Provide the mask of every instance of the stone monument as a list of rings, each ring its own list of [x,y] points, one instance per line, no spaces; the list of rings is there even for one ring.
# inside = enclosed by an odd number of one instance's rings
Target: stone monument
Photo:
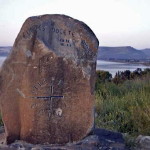
[[[99,43],[95,35],[87,25],[80,21],[64,15],[45,15],[41,16],[37,16],[28,18],[23,25],[16,39],[11,52],[3,64],[0,75],[0,102],[2,117],[4,124],[6,135],[6,140],[8,144],[18,139],[26,141],[35,144],[64,144],[70,142],[77,142],[83,138],[92,130],[94,122],[94,96],[95,76],[97,52]]]

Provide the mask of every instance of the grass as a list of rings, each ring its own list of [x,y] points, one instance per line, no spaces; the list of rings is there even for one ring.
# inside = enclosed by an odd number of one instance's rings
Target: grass
[[[128,80],[121,84],[117,85],[112,82],[106,82],[98,85],[98,87],[96,91],[96,113],[97,111],[96,123],[97,127],[99,127],[117,131],[130,134],[134,136],[141,134],[146,135],[150,135],[150,75],[147,75],[147,76],[141,79]]]

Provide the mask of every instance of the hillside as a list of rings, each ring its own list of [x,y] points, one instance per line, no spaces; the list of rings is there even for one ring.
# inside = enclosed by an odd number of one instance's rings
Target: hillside
[[[150,49],[145,49],[141,51],[144,52],[149,60],[150,58]]]
[[[125,46],[127,47],[99,47],[98,58],[98,59],[107,60],[141,60],[150,59],[150,49],[138,50],[130,46]]]

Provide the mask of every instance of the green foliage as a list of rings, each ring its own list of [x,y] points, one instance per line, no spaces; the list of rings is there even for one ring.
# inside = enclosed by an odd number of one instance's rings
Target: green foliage
[[[112,80],[115,84],[119,84],[122,83],[127,80],[132,80],[138,78],[142,78],[146,76],[148,74],[150,74],[150,69],[148,68],[143,71],[142,72],[141,68],[137,68],[136,70],[132,72],[130,70],[122,71],[124,72],[118,71],[115,76]]]
[[[105,128],[112,130],[115,130],[120,132],[127,133],[134,135],[141,134],[150,135],[150,75],[146,70],[140,73],[141,78],[134,78],[134,80],[126,80],[121,83],[117,84],[113,82],[102,82],[97,85],[96,94],[96,111],[97,113],[96,124],[98,127]],[[150,71],[149,69],[148,72]]]
[[[110,82],[112,78],[112,76],[109,72],[105,71],[97,71],[96,74],[97,75],[96,82],[96,87],[95,85],[96,89],[96,90],[100,88],[101,83]]]

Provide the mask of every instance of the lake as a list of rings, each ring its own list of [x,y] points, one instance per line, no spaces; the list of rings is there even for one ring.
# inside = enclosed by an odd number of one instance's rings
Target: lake
[[[137,68],[141,68],[142,70],[146,68],[150,68],[150,66],[145,66],[141,64],[135,64],[123,63],[115,62],[111,62],[99,60],[98,59],[97,64],[96,70],[100,70],[109,71],[112,75],[114,77],[116,73],[116,72],[121,71],[129,70],[132,71],[136,70]]]
[[[136,70],[138,68],[144,69],[146,68],[150,68],[150,66],[146,66],[139,64],[135,64],[123,63],[115,62],[111,62],[99,60],[97,61],[97,65],[96,69],[99,70],[109,71],[112,75],[114,77],[116,73],[116,72],[121,71],[129,70],[132,71]],[[0,57],[0,67],[2,64],[6,58],[7,57]]]

